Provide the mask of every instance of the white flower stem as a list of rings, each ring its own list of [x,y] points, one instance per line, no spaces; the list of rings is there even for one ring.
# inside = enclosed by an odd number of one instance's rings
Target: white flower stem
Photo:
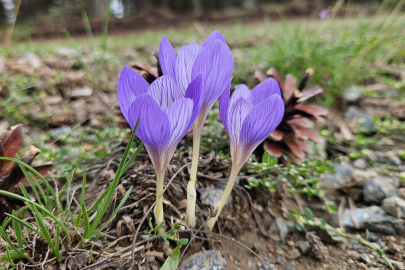
[[[186,221],[193,229],[196,225],[195,209],[196,201],[196,183],[198,167],[199,155],[200,147],[201,133],[202,129],[194,123],[193,128],[193,144],[192,163],[189,182],[187,186],[187,200]]]
[[[232,190],[237,177],[241,167],[233,163],[230,176],[223,194],[220,200],[216,203],[215,208],[217,212],[216,216],[208,220],[207,224],[206,222],[207,227],[211,232],[213,228],[225,204]]]
[[[158,199],[161,193],[162,194],[163,193],[164,179],[165,169],[156,169],[156,178],[157,182],[156,191],[156,199],[158,200],[155,207],[154,212],[155,219],[155,223],[158,224],[162,223],[164,220],[163,201],[163,197],[162,195],[160,199]]]

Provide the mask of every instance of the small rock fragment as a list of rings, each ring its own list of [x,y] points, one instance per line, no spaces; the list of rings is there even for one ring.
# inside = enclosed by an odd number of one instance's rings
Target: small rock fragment
[[[405,267],[402,262],[397,261],[393,260],[391,260],[391,262],[395,269],[400,270],[405,270]]]
[[[302,255],[306,255],[310,253],[311,249],[311,247],[308,241],[299,241],[297,244],[297,246],[300,251]]]
[[[281,242],[285,242],[289,232],[287,221],[280,217],[277,217],[276,219],[271,225],[269,233],[271,239],[272,239],[275,241]]]
[[[388,251],[393,254],[395,255],[395,254],[403,252],[402,251],[402,247],[392,242],[389,242],[388,246],[386,247],[388,247]]]
[[[384,199],[381,206],[384,211],[390,214],[395,217],[399,218],[405,216],[405,201],[398,197],[391,197]]]
[[[370,264],[372,262],[368,255],[366,254],[361,254],[360,257],[360,261],[365,262],[363,263]]]
[[[367,168],[367,161],[365,159],[361,158],[358,159],[353,162],[353,166],[356,168],[363,170]]]
[[[301,255],[300,251],[298,249],[294,249],[289,251],[288,251],[285,256],[287,256],[285,257],[289,260],[293,260],[298,259]]]
[[[350,258],[357,260],[360,260],[360,256],[358,252],[354,250],[349,250],[348,249],[347,254]]]
[[[370,202],[379,203],[386,198],[396,196],[396,189],[393,185],[389,183],[385,177],[380,177],[380,176],[374,178],[365,184],[363,188],[363,193],[364,199],[366,202]]]
[[[213,250],[205,250],[207,251],[202,251],[195,254],[185,260],[181,265],[180,269],[183,270],[191,270],[195,269],[204,270],[225,270],[226,268],[226,261],[225,259],[219,251]]]

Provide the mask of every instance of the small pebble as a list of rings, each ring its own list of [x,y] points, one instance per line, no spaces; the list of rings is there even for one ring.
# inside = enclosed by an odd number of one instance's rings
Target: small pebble
[[[354,264],[354,261],[351,259],[350,258],[347,262],[347,263],[352,264]]]
[[[298,249],[294,249],[289,251],[286,253],[286,258],[289,260],[293,260],[298,259],[301,255],[300,251]]]
[[[367,264],[371,263],[371,260],[368,255],[364,254],[361,254],[360,256],[360,260],[365,263]]]
[[[395,254],[400,253],[402,251],[402,247],[393,243],[394,242],[389,242],[388,246],[387,246],[390,253]]]
[[[353,259],[358,260],[360,259],[360,256],[358,252],[354,250],[348,250],[347,253],[348,256]]]

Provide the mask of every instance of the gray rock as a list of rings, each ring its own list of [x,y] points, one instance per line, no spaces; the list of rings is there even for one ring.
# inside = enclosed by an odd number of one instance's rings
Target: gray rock
[[[363,188],[363,194],[365,202],[379,203],[386,198],[396,196],[396,190],[394,186],[388,182],[386,178],[378,176],[374,178],[365,184]]]
[[[277,269],[274,264],[270,264],[270,266],[266,264],[263,263],[261,266],[261,269],[266,270],[277,270]]]
[[[348,250],[347,253],[348,257],[352,259],[359,260],[360,260],[360,255],[357,251],[353,250]]]
[[[387,245],[389,252],[390,252],[395,255],[395,254],[403,252],[402,251],[402,247],[399,245],[394,244],[396,243],[390,242],[389,241],[388,247]]]
[[[377,177],[378,175],[375,171],[367,170],[368,171],[360,170],[357,169],[352,172],[352,176],[355,181],[361,183],[365,183],[371,179]]]
[[[359,113],[360,115],[359,109],[358,107],[354,105],[350,105],[344,114],[344,117],[348,119],[348,120],[352,120],[358,118]]]
[[[285,242],[286,239],[288,235],[289,231],[288,225],[287,221],[280,217],[277,217],[276,219],[271,225],[269,233],[272,240],[280,242]]]
[[[225,185],[209,185],[205,188],[198,188],[197,191],[201,194],[200,199],[201,197],[201,203],[205,205],[214,206],[220,200],[225,189]],[[231,193],[227,200],[225,204],[226,205],[231,202],[232,198],[232,193]]]
[[[347,87],[344,91],[343,95],[346,100],[350,103],[355,103],[359,101],[363,95],[362,87],[361,89],[359,86],[353,85],[354,86]]]
[[[401,235],[405,234],[405,221],[402,219],[395,219],[391,221],[391,223],[393,226],[396,232],[396,234]]]
[[[393,260],[391,260],[391,262],[395,269],[400,270],[405,270],[405,267],[402,262],[397,261]]]
[[[358,208],[354,209],[354,216],[356,224],[358,229],[364,229],[366,226],[366,224],[376,224],[390,221],[395,219],[393,216],[386,214],[384,210],[377,206],[372,206],[365,208]],[[346,209],[342,215],[342,224],[346,227],[352,228],[356,228],[352,220],[351,213],[351,209]]]
[[[366,169],[368,165],[366,160],[362,158],[358,158],[360,159],[355,160],[353,164],[354,167],[362,170]]]
[[[402,163],[401,159],[399,157],[395,156],[391,157],[390,157],[386,159],[387,163],[395,166],[400,166]]]
[[[322,184],[327,188],[333,188],[345,184],[351,180],[351,178],[352,174],[355,169],[352,165],[346,162],[343,162],[339,163],[334,163],[333,165],[335,169],[336,173],[334,174],[322,174],[319,179]]]
[[[338,242],[344,242],[345,240],[343,237],[336,235],[330,230],[326,230],[319,227],[320,226],[315,226],[307,225],[305,227],[306,231],[313,232],[315,232],[317,236],[319,236],[322,241],[328,243],[332,244],[336,244]],[[320,223],[320,220],[317,218],[315,218],[315,223]],[[326,224],[326,227],[332,229],[334,228],[328,224]]]
[[[367,134],[376,132],[376,130],[375,125],[373,120],[370,116],[366,114],[362,114],[358,119],[359,127],[362,132]]]
[[[308,241],[299,241],[298,243],[297,241],[297,246],[300,251],[302,255],[306,255],[310,253],[311,249],[312,249],[311,246]]]
[[[364,254],[361,254],[360,257],[360,261],[365,262],[363,263],[370,264],[372,262],[368,255]]]
[[[389,214],[390,214],[395,217],[399,218],[405,216],[405,201],[402,199],[398,197],[391,197],[384,199],[381,206],[384,211]]]
[[[211,250],[205,250],[207,251],[202,251],[195,254],[185,260],[181,265],[180,269],[185,270],[225,270],[226,268],[226,261],[225,259],[220,252],[221,251]]]

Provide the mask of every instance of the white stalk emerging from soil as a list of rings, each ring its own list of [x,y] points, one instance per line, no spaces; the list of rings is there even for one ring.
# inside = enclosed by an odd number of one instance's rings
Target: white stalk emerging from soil
[[[193,229],[196,225],[195,209],[196,201],[196,183],[197,177],[199,156],[202,128],[205,119],[201,119],[201,113],[195,121],[192,127],[193,131],[193,142],[192,163],[190,175],[190,179],[187,186],[187,199],[186,220],[187,222]]]
[[[220,200],[216,203],[215,208],[217,212],[216,216],[208,220],[206,224],[208,229],[211,231],[216,223],[219,216],[232,190],[237,177],[242,166],[240,166],[236,164],[232,164],[231,172],[226,187],[222,196]]]
[[[157,225],[163,222],[164,220],[163,201],[163,196],[161,196],[159,200],[158,197],[163,193],[164,179],[165,169],[160,168],[156,170],[156,178],[157,182],[156,191],[156,198],[157,202],[154,211],[155,221]]]

